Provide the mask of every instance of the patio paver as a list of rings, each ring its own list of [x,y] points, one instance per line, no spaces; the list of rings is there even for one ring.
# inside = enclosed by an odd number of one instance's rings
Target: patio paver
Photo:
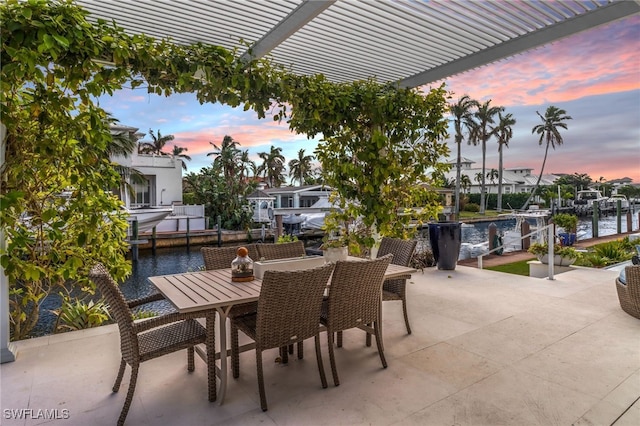
[[[265,352],[265,380],[269,411],[260,411],[254,353],[242,353],[240,379],[230,381],[225,404],[208,403],[206,369],[198,357],[194,374],[187,373],[185,365],[186,352],[169,355],[141,365],[136,392],[126,424],[133,425],[411,425],[603,425],[640,425],[640,322],[620,310],[614,283],[617,271],[580,269],[557,275],[554,281],[512,275],[460,266],[454,271],[442,271],[432,268],[416,273],[408,285],[410,318],[414,334],[407,336],[399,303],[383,303],[385,349],[389,367],[382,370],[374,347],[363,350],[364,334],[354,330],[344,333],[344,347],[336,352],[342,385],[321,389],[311,343],[303,360],[291,356],[288,366],[274,363],[277,351]],[[119,364],[119,339],[116,325],[17,342],[18,359],[0,367],[2,425],[113,425],[124,401],[130,370],[126,372],[120,393],[110,392]],[[9,418],[22,409],[41,410],[67,410],[68,419]],[[325,369],[329,366],[325,338],[322,334]]]

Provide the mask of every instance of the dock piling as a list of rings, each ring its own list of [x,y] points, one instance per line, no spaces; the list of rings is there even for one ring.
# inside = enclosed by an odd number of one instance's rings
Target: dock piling
[[[131,247],[132,253],[132,260],[137,262],[138,258],[138,241],[139,237],[138,226],[138,220],[136,219],[132,221],[132,249]]]

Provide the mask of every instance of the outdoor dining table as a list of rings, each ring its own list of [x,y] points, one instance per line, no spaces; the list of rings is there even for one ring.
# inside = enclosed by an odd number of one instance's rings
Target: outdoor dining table
[[[231,269],[225,269],[201,271],[149,277],[150,282],[182,313],[210,310],[214,309],[219,315],[219,334],[220,350],[217,354],[214,347],[206,347],[206,354],[200,348],[196,348],[198,354],[207,362],[215,362],[215,359],[220,359],[220,368],[218,372],[220,380],[220,385],[217,397],[220,405],[224,402],[228,380],[227,357],[229,353],[227,346],[227,323],[228,313],[234,305],[257,301],[259,297],[262,281],[258,279],[246,282],[232,282],[231,277]],[[385,279],[406,275],[417,271],[412,268],[390,264],[385,274]],[[215,334],[215,327],[207,315],[206,326],[207,333]],[[209,377],[209,386],[216,386],[215,377]],[[243,346],[242,350],[249,350],[253,344]],[[206,342],[214,342],[213,336],[209,335]],[[351,256],[348,260],[363,260]]]

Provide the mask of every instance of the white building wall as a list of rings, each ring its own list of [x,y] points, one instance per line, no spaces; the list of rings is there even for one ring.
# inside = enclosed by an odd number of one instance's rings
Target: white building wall
[[[118,164],[136,169],[142,174],[146,176],[155,177],[155,185],[152,185],[152,197],[151,204],[169,206],[174,202],[178,203],[182,203],[182,160],[169,156],[163,156],[147,154],[139,154],[136,152],[127,157],[115,157],[111,159]]]

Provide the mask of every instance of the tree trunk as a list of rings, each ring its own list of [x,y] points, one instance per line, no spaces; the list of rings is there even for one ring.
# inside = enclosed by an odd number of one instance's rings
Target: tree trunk
[[[548,154],[549,142],[547,142],[545,153],[542,165],[541,170],[536,183],[530,195],[525,203],[522,208],[522,209],[526,210],[533,197],[536,192],[541,180],[546,162],[547,156]]]
[[[498,183],[497,205],[496,209],[498,213],[502,211],[502,193],[503,189],[502,187],[503,167],[503,150],[502,152],[503,144],[499,142],[499,161],[498,178],[499,182]]]
[[[483,137],[482,144],[482,173],[481,186],[480,209],[480,214],[483,215],[485,214],[485,179],[486,157],[486,141]]]
[[[457,141],[457,151],[456,174],[455,197],[455,206],[454,208],[455,218],[457,221],[459,217],[460,205],[460,191],[461,169],[461,141]]]

